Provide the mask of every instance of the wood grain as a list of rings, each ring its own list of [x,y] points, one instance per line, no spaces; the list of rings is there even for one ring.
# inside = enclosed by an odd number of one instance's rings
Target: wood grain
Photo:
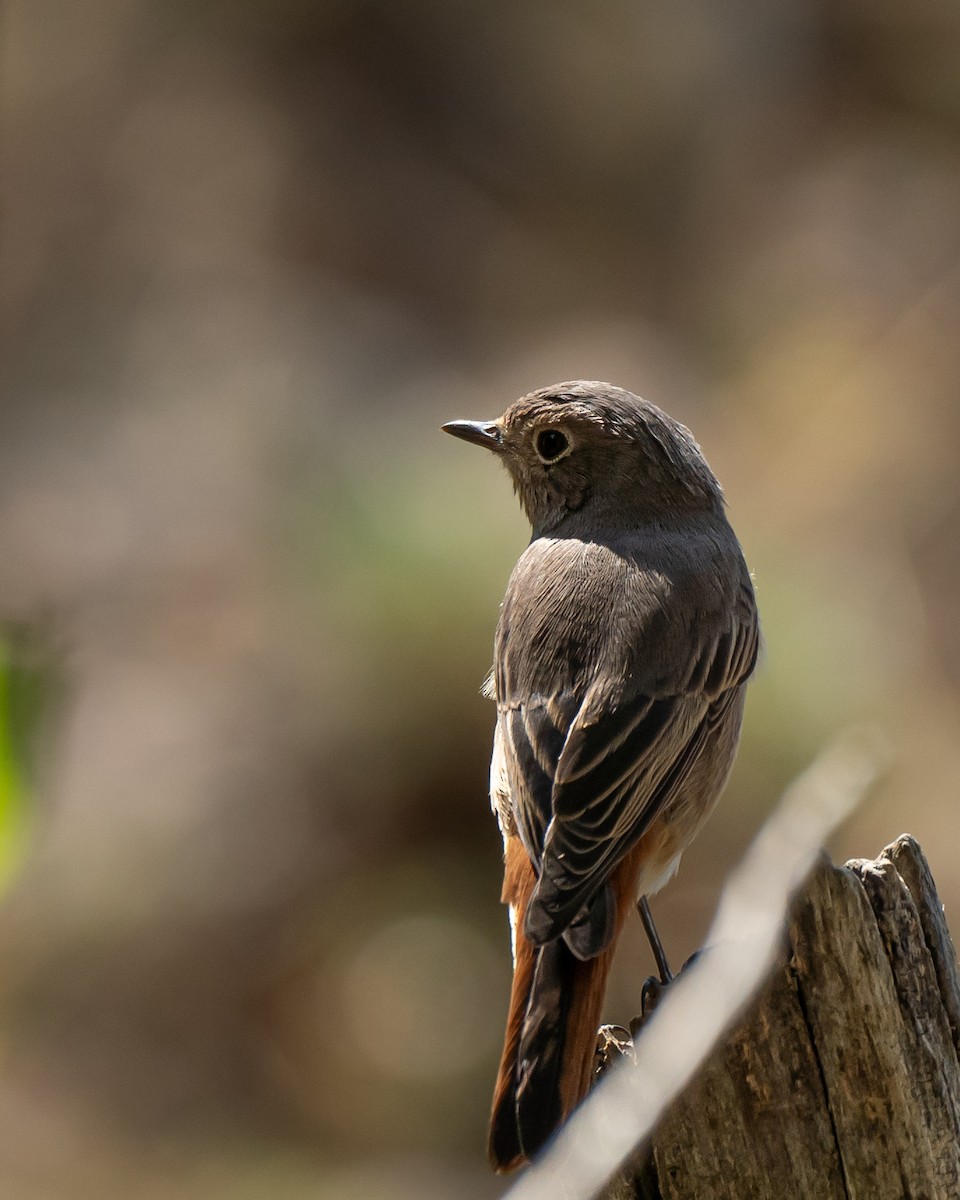
[[[782,957],[760,995],[658,1126],[651,1142],[604,1195],[611,1200],[955,1200],[960,1194],[960,986],[955,952],[928,865],[916,841],[904,835],[874,860],[856,860],[837,868],[823,858],[794,903]]]

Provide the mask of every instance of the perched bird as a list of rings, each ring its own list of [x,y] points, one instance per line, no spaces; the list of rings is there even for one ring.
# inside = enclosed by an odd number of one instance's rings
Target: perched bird
[[[593,1074],[597,1029],[615,943],[628,912],[638,903],[663,973],[666,969],[645,901],[675,874],[681,856],[714,807],[736,755],[747,681],[758,657],[759,627],[751,579],[725,512],[722,491],[689,431],[654,405],[606,383],[575,381],[538,390],[512,404],[498,421],[451,421],[443,430],[490,450],[505,464],[532,527],[532,539],[511,574],[499,616],[489,690],[497,704],[490,795],[505,843],[504,901],[509,907],[515,969],[504,1048],[495,1090],[489,1138],[489,1157],[496,1170],[507,1171],[533,1156],[586,1093]]]

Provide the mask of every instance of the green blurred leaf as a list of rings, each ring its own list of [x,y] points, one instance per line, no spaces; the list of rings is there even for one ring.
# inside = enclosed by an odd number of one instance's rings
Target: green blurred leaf
[[[8,885],[23,859],[33,808],[32,748],[45,703],[49,674],[32,653],[25,653],[33,639],[25,630],[11,630],[0,632],[0,890]]]

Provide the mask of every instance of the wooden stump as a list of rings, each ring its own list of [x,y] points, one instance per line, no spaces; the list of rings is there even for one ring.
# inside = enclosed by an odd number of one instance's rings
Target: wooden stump
[[[745,1016],[717,1048],[657,1128],[650,1144],[604,1195],[610,1200],[956,1200],[960,1195],[960,987],[955,952],[926,861],[917,843],[906,835],[887,847],[876,861],[855,860],[836,868],[823,859],[793,904],[783,958]]]

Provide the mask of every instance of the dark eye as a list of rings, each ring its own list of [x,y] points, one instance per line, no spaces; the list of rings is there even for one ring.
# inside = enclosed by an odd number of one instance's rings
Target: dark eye
[[[535,445],[538,456],[545,462],[552,462],[561,456],[569,447],[569,441],[565,434],[557,429],[549,428],[540,431],[536,436]]]

